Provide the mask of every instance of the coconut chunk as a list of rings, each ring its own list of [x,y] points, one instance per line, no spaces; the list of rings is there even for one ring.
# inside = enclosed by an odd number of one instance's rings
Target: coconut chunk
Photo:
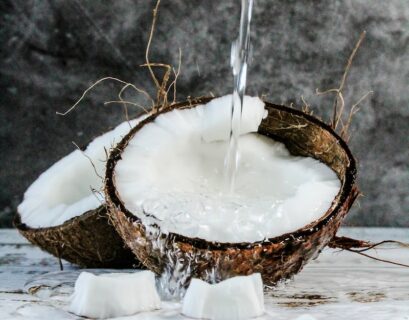
[[[264,304],[263,285],[260,273],[256,273],[249,276],[239,276],[228,279],[216,284],[210,284],[204,281],[193,278],[183,300],[182,313],[189,317],[200,319],[212,319],[210,320],[225,319],[236,320],[253,318],[260,316],[264,313]]]
[[[71,300],[69,311],[77,315],[92,318],[106,318],[126,316],[145,311],[151,311],[161,308],[161,302],[155,286],[155,275],[150,271],[141,271],[132,273],[116,273],[97,275],[87,272],[82,272],[79,276],[75,284],[75,290]]]

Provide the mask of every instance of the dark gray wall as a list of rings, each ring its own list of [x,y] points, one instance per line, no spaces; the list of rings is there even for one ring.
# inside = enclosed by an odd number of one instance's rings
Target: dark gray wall
[[[362,110],[356,117],[352,126],[351,147],[359,162],[360,186],[365,195],[348,219],[348,224],[378,226],[409,226],[409,89],[409,2],[405,0],[340,0],[323,1],[255,0],[253,27],[254,58],[250,68],[248,93],[253,94],[268,94],[268,99],[276,103],[299,103],[302,95],[311,103],[316,114],[328,119],[331,111],[332,98],[317,98],[314,93],[316,88],[335,87],[342,75],[345,62],[361,31],[367,30],[367,37],[354,62],[345,95],[349,105],[370,89],[375,93],[362,104]],[[54,112],[68,108],[92,82],[104,76],[115,76],[152,91],[153,87],[146,71],[138,66],[144,62],[144,53],[151,21],[152,1],[14,0],[0,2],[0,36],[1,42],[0,87],[0,213],[2,224],[7,225],[26,188],[45,169],[74,148],[70,141],[82,144],[125,119],[119,106],[104,106],[103,102],[114,98],[119,87],[112,82],[97,87],[75,111],[65,117],[57,117]],[[178,97],[205,95],[212,91],[215,95],[230,93],[232,84],[229,66],[230,43],[237,35],[239,1],[177,1],[163,0],[152,48],[152,61],[177,63],[179,47],[183,52],[182,73],[178,85]],[[142,99],[130,94],[129,98],[143,103]]]

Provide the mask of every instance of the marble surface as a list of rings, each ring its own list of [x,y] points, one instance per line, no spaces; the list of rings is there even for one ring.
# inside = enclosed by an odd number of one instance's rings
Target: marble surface
[[[409,319],[409,269],[374,261],[356,254],[329,249],[325,249],[318,259],[313,261],[299,274],[292,280],[273,289],[266,289],[265,294],[266,314],[257,320],[289,320],[340,319],[359,320],[363,319],[382,320],[386,319],[401,320]],[[64,262],[64,270],[60,272],[57,259],[31,245],[14,230],[6,229],[0,231],[0,319],[80,319],[67,311],[69,297],[73,291],[73,285],[81,270]],[[342,228],[338,234],[374,241],[392,239],[409,242],[409,229],[379,228]],[[121,319],[135,320],[188,319],[180,314],[180,302],[163,302],[162,309],[154,312],[142,313]],[[409,249],[396,248],[395,246],[384,246],[380,249],[369,252],[376,256],[409,264]],[[115,270],[88,270],[96,273],[115,272]]]

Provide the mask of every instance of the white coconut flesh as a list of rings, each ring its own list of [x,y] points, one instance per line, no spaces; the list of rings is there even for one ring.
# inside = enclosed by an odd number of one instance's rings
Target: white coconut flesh
[[[141,118],[131,121],[122,123],[114,129],[94,139],[88,146],[85,151],[75,150],[54,164],[48,170],[41,174],[37,180],[28,188],[24,195],[24,199],[18,208],[22,222],[30,227],[35,228],[58,226],[70,219],[81,215],[90,210],[98,208],[104,201],[103,193],[96,193],[91,190],[101,191],[103,184],[102,178],[105,174],[105,164],[106,158],[105,149],[108,151],[115,143],[119,142],[122,138]],[[95,171],[92,165],[91,160],[95,167]]]
[[[174,110],[161,115],[138,131],[128,144],[116,166],[114,174],[116,187],[121,200],[130,212],[143,220],[146,225],[157,223],[163,233],[176,233],[192,238],[200,238],[208,241],[227,242],[254,242],[292,232],[323,216],[330,207],[340,188],[340,181],[330,167],[312,158],[292,156],[283,144],[256,133],[262,119],[266,114],[263,101],[256,97],[245,97],[239,142],[240,158],[236,179],[234,193],[228,193],[224,179],[224,159],[228,146],[230,123],[231,95],[215,99],[207,104],[184,110]],[[156,219],[152,220],[152,214]]]
[[[97,275],[87,272],[82,272],[76,281],[74,293],[71,298],[71,303],[68,311],[81,316],[100,319],[113,318],[132,315],[138,312],[160,309],[161,305],[160,298],[156,289],[154,272],[148,271],[140,271],[131,273],[112,273]]]
[[[232,320],[249,319],[261,316],[264,312],[264,299],[262,278],[258,272],[248,276],[237,276],[220,282],[216,284],[210,284],[199,279],[192,279],[184,297],[182,307],[182,314],[191,318],[204,319],[228,319]]]

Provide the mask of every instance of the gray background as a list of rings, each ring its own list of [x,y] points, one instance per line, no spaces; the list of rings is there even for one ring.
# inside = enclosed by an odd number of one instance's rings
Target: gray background
[[[327,120],[331,112],[332,98],[317,98],[314,89],[335,87],[341,78],[345,63],[361,31],[366,30],[368,35],[354,62],[345,94],[349,106],[370,89],[375,93],[364,103],[352,126],[351,148],[359,163],[359,183],[364,195],[347,220],[349,225],[390,226],[409,226],[409,105],[409,2],[405,0],[353,0],[337,1],[255,0],[252,28],[254,53],[249,75],[248,94],[267,94],[270,101],[284,104],[299,103],[302,95],[311,103],[316,114]],[[85,144],[93,137],[124,120],[124,115],[120,106],[103,106],[104,101],[114,99],[119,86],[113,83],[107,83],[96,88],[75,111],[65,117],[56,116],[55,112],[67,109],[93,81],[105,76],[114,76],[133,83],[152,92],[153,86],[146,71],[138,66],[143,62],[154,1],[17,0],[0,2],[0,28],[1,50],[0,75],[0,218],[2,226],[7,226],[24,191],[39,174],[74,148],[70,141]],[[178,100],[193,96],[230,93],[232,86],[229,64],[230,42],[237,36],[240,5],[239,0],[217,1],[179,1],[162,0],[151,55],[151,61],[177,64],[179,47],[182,51],[182,73],[178,83]],[[128,99],[144,103],[142,98],[129,93]],[[135,115],[140,112],[135,109],[131,113]]]

